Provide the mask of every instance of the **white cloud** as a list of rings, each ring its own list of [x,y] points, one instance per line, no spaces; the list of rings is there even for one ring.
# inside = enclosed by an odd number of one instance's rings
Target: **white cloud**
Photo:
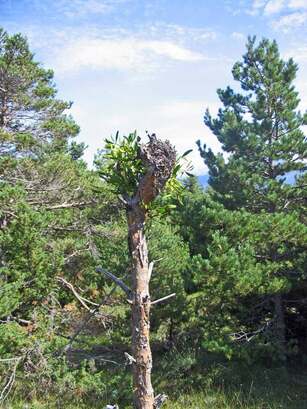
[[[65,1],[58,2],[56,7],[61,10],[68,17],[73,17],[86,15],[91,14],[97,14],[106,13],[109,9],[109,5],[103,1],[93,0],[70,0],[69,2]]]
[[[254,0],[252,6],[253,8],[257,9],[261,8],[266,4],[268,0]]]
[[[296,12],[286,15],[282,16],[281,18],[272,22],[272,27],[276,30],[280,30],[284,32],[287,32],[293,29],[293,28],[297,28],[303,25],[307,20],[307,12]]]
[[[59,13],[69,18],[77,18],[84,17],[95,14],[96,15],[105,14],[110,12],[114,10],[121,5],[130,0],[68,0],[46,1],[42,2],[41,0],[28,0],[28,1],[32,8],[34,6],[37,10],[42,11],[46,13],[50,13],[50,8]]]
[[[254,15],[258,15],[266,4],[268,0],[254,0],[252,4],[251,8],[250,8],[246,10],[247,14]]]
[[[185,62],[197,62],[202,60],[206,57],[199,53],[170,41],[158,40],[144,40],[132,37],[124,39],[122,38],[115,39],[85,38],[77,39],[61,48],[57,48],[53,57],[53,65],[58,72],[78,71],[83,68],[102,69],[129,70],[135,70],[139,72],[146,71],[154,69],[156,60],[161,57],[171,60]]]
[[[240,32],[233,32],[231,35],[232,38],[236,40],[243,41],[241,40],[246,40],[246,38],[245,34],[244,34]]]
[[[296,9],[307,9],[307,1],[305,0],[290,0],[288,6],[289,8]]]
[[[305,15],[304,10],[307,9],[307,0],[253,0],[251,7],[246,11],[248,14],[256,16],[257,15],[262,14],[268,18],[275,14],[285,14],[278,19],[270,22],[274,29],[281,29],[284,31],[289,31],[292,25],[294,28],[296,23],[300,27],[305,21]]]
[[[81,25],[67,26],[61,29],[56,29],[50,26],[43,29],[38,25],[26,25],[21,30],[28,36],[31,46],[42,55],[46,63],[54,68],[56,72],[60,74],[78,71],[85,68],[100,70],[135,71],[136,73],[153,72],[158,68],[167,68],[171,62],[193,63],[214,60],[203,53],[204,46],[216,39],[219,34],[208,28],[197,28],[177,25],[157,23],[150,25],[141,25],[136,28],[130,29],[119,27],[100,27],[94,24],[87,26]],[[120,1],[131,1],[129,0],[116,0]]]
[[[206,28],[197,28],[186,26],[179,25],[175,24],[164,24],[158,23],[160,24],[154,24],[150,27],[150,31],[162,34],[166,37],[170,37],[172,38],[176,37],[187,38],[192,41],[201,41],[201,42],[210,40],[212,41],[216,39],[218,35],[216,31]]]
[[[253,0],[251,7],[247,11],[248,14],[255,16],[261,14],[268,18],[269,18],[269,22],[273,29],[282,31],[285,33],[289,31],[302,26],[307,20],[307,12],[303,11],[307,9],[307,0]],[[276,14],[281,15],[273,20],[270,17]]]
[[[150,50],[159,55],[162,55],[171,59],[181,61],[192,62],[199,61],[204,59],[203,55],[197,52],[192,51],[188,49],[170,42],[160,40],[162,41],[140,41],[137,47],[142,51]]]
[[[307,63],[307,45],[303,45],[303,46],[297,48],[293,48],[289,49],[289,51],[285,53],[285,57],[288,58],[292,57],[293,58],[295,62],[306,63]]]
[[[147,129],[150,132],[155,132],[160,138],[169,140],[175,146],[179,155],[192,148],[193,150],[189,157],[193,164],[194,168],[192,173],[199,175],[207,174],[207,169],[200,156],[196,144],[196,140],[200,139],[202,143],[206,143],[210,147],[216,152],[220,150],[220,146],[216,138],[204,124],[202,119],[207,105],[215,116],[219,106],[218,102],[210,102],[208,103],[203,100],[171,100],[161,104],[153,104],[149,106],[143,106],[142,115],[136,109],[123,108],[124,114],[114,112],[110,115],[95,115],[97,107],[83,106],[78,108],[76,105],[73,106],[72,113],[77,122],[81,125],[81,131],[80,140],[84,140],[90,146],[86,153],[85,158],[90,164],[97,149],[102,147],[102,136],[98,140],[97,135],[108,136],[119,130],[120,134],[126,134],[132,131],[136,128],[140,136],[144,136]],[[135,127],[131,129],[131,123]],[[91,117],[91,121],[87,120]]]
[[[271,0],[267,2],[264,8],[264,13],[265,15],[269,15],[277,13],[281,11],[284,7],[285,1],[283,0]]]
[[[180,100],[178,101],[170,101],[161,105],[156,108],[155,113],[157,120],[156,122],[160,128],[158,130],[160,135],[169,139],[174,144],[180,154],[189,149],[193,149],[189,157],[194,166],[193,173],[200,175],[207,173],[207,169],[203,162],[203,160],[200,156],[196,144],[196,140],[200,139],[202,143],[206,143],[206,145],[212,148],[215,153],[221,150],[220,145],[216,138],[211,132],[203,123],[203,118],[205,111],[208,106],[213,115],[215,115],[220,105],[218,102],[210,102],[208,103],[203,100],[198,100],[188,101]]]

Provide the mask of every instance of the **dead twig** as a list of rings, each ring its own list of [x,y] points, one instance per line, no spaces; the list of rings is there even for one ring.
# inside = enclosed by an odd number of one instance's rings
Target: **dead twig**
[[[98,312],[99,312],[100,307],[108,302],[113,294],[116,288],[116,286],[114,286],[111,290],[108,295],[106,295],[96,308],[93,310],[89,311],[87,316],[86,316],[81,324],[70,338],[70,340],[68,344],[64,347],[61,353],[61,355],[62,355],[68,351],[71,347],[73,343],[77,338],[79,336],[83,329],[91,319]]]
[[[97,272],[102,273],[108,278],[110,279],[124,291],[129,298],[131,297],[131,293],[132,293],[131,289],[120,279],[111,273],[100,267],[97,267],[96,270]]]
[[[154,408],[156,409],[160,409],[164,403],[167,399],[168,397],[167,395],[162,393],[163,394],[158,394],[154,399]]]
[[[99,306],[99,304],[93,302],[81,296],[75,289],[73,285],[63,278],[58,276],[56,279],[70,289],[79,302],[83,305],[84,308],[91,312],[92,311],[91,308],[88,307],[87,303],[88,303],[95,306]]]
[[[176,296],[176,293],[173,293],[169,295],[153,301],[152,300],[151,305],[154,305],[164,301],[168,300],[168,299]]]
[[[14,362],[14,363],[11,374],[10,375],[4,387],[1,392],[0,397],[0,402],[3,402],[8,396],[14,384],[16,376],[16,372],[18,365],[22,358],[23,357],[16,357],[12,358],[0,359],[0,362]]]

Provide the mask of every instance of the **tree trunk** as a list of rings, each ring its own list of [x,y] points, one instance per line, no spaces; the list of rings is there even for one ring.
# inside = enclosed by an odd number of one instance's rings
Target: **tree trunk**
[[[150,315],[149,272],[148,253],[146,239],[144,232],[145,218],[145,208],[138,204],[127,212],[127,217],[129,232],[129,246],[133,264],[132,285],[132,352],[134,360],[133,365],[133,384],[134,404],[136,409],[154,409],[154,394],[151,382],[152,356],[150,346],[150,341],[149,337],[150,333]]]
[[[164,142],[151,135],[147,144],[140,147],[139,157],[143,164],[146,171],[140,180],[134,196],[126,201],[129,249],[133,264],[132,281],[132,343],[133,365],[133,385],[134,405],[136,409],[152,409],[161,407],[166,397],[161,396],[155,404],[154,394],[151,382],[152,358],[150,346],[150,307],[151,303],[149,291],[149,285],[150,277],[147,244],[144,230],[148,207],[160,193],[171,176],[176,162],[176,151],[168,141]]]
[[[286,361],[286,327],[282,302],[282,298],[281,294],[275,294],[273,299],[275,316],[275,329],[276,343],[278,347],[278,353],[279,351],[281,361],[284,362]]]

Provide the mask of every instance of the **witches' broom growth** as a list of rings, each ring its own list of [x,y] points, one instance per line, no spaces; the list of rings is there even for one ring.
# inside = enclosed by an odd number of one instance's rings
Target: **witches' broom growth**
[[[149,263],[145,227],[151,212],[157,204],[155,200],[163,190],[180,192],[181,186],[176,178],[181,168],[176,157],[176,152],[173,146],[167,141],[162,141],[154,135],[149,136],[149,143],[141,144],[138,136],[134,133],[120,139],[117,133],[115,140],[106,140],[105,149],[97,159],[96,163],[99,168],[101,176],[108,181],[119,195],[126,208],[129,250],[133,265],[131,281],[131,289],[110,273],[105,272],[107,276],[117,283],[125,292],[131,305],[132,317],[132,356],[129,358],[133,368],[133,384],[134,406],[138,409],[151,409],[160,407],[165,399],[163,395],[154,396],[151,380],[152,358],[149,339],[150,323],[150,309],[152,305],[165,300],[168,296],[153,302],[150,297],[149,284],[153,267],[153,262]],[[165,210],[161,204],[157,205],[161,212]]]

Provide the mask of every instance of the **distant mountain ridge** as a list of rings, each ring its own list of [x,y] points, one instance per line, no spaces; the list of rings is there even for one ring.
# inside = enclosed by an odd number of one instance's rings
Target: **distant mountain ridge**
[[[295,182],[295,176],[298,175],[298,172],[295,171],[291,172],[281,178],[286,178],[286,183],[290,184],[294,184]],[[209,174],[203,174],[205,175],[200,175],[198,176],[198,180],[201,185],[205,187],[208,186]]]
[[[209,174],[206,174],[198,176],[198,180],[201,185],[205,187],[206,186],[208,186]]]

